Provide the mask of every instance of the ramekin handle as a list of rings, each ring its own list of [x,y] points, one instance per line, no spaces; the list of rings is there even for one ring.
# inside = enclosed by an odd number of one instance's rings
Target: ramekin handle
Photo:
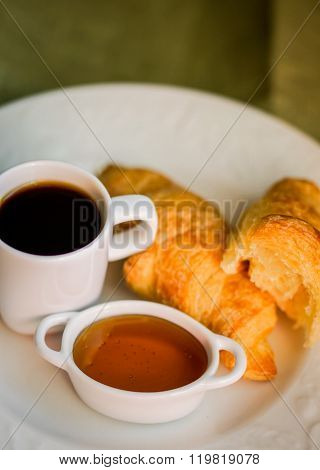
[[[235,364],[233,368],[229,373],[219,376],[208,377],[205,382],[206,389],[215,389],[224,387],[232,384],[239,380],[243,375],[246,370],[247,364],[247,358],[245,353],[242,347],[238,343],[231,339],[217,334],[218,338],[218,351],[225,350],[232,353],[235,358]]]
[[[45,340],[46,335],[49,329],[56,326],[64,325],[72,318],[78,313],[76,312],[66,312],[62,313],[54,314],[48,316],[42,320],[36,330],[35,335],[35,340],[36,346],[41,356],[46,360],[56,366],[60,368],[65,368],[65,363],[68,357],[61,351],[55,351],[48,347]]]

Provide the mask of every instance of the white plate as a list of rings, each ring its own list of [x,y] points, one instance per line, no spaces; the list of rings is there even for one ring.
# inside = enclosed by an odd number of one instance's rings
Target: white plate
[[[227,389],[208,393],[202,406],[190,416],[179,421],[160,425],[135,425],[109,419],[87,408],[76,395],[65,373],[60,372],[51,380],[56,370],[38,356],[32,338],[12,333],[0,321],[0,437],[2,445],[13,435],[5,448],[67,448],[139,449],[226,448],[252,449],[265,448],[311,448],[320,442],[320,375],[319,346],[309,353],[303,352],[301,334],[293,331],[288,320],[281,318],[271,337],[279,372],[274,384],[243,381]],[[53,159],[69,161],[95,172],[111,161],[102,146],[121,164],[146,166],[161,170],[184,185],[188,185],[243,109],[243,105],[220,97],[176,88],[139,85],[99,85],[68,89],[67,93],[79,112],[74,109],[63,92],[57,91],[29,98],[4,107],[0,111],[0,170],[30,159]],[[316,143],[298,131],[273,118],[249,107],[240,118],[191,188],[207,198],[223,201],[222,209],[234,209],[238,200],[257,198],[273,181],[287,175],[311,178],[320,183],[320,149]],[[121,263],[110,266],[103,299],[109,295],[121,276]],[[112,299],[135,298],[130,291],[121,285]],[[83,121],[80,113],[94,132],[96,138]]]

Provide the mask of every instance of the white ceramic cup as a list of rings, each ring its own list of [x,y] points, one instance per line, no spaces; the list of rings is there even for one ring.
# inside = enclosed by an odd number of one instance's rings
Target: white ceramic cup
[[[214,333],[187,315],[173,308],[154,302],[126,300],[97,305],[82,312],[69,312],[52,315],[41,321],[35,336],[36,345],[41,356],[48,361],[58,367],[62,368],[67,372],[76,391],[80,397],[88,406],[105,415],[121,420],[140,423],[157,423],[175,420],[192,412],[200,403],[206,391],[227,386],[239,380],[246,370],[246,356],[241,346],[231,339]],[[82,372],[76,365],[73,359],[73,346],[76,339],[83,329],[98,320],[125,314],[145,314],[163,318],[181,326],[199,340],[205,348],[208,358],[208,365],[206,371],[198,380],[179,388],[167,391],[157,392],[136,392],[121,390],[99,383]],[[219,350],[229,350],[235,357],[236,362],[234,368],[226,374],[221,376],[215,376],[219,363]],[[49,348],[44,340],[50,328],[65,324],[60,351],[55,351]]]
[[[12,329],[20,333],[32,334],[41,319],[49,314],[67,310],[83,308],[97,299],[102,290],[108,262],[124,258],[147,248],[153,241],[157,228],[157,216],[155,208],[151,200],[141,195],[131,195],[111,198],[102,183],[93,175],[68,163],[53,161],[32,161],[9,169],[0,175],[0,201],[9,193],[28,183],[39,181],[48,181],[67,182],[79,187],[99,203],[99,207],[102,217],[102,229],[98,236],[89,244],[75,251],[63,255],[45,256],[29,254],[11,247],[0,239],[0,311],[3,321]],[[121,233],[113,235],[113,225],[138,219],[143,222],[126,232],[125,239]]]

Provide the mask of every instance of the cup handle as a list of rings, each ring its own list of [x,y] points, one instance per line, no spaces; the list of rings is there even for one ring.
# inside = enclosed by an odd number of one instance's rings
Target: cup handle
[[[235,364],[232,370],[228,373],[221,376],[214,377],[208,377],[206,380],[205,385],[207,389],[215,389],[224,387],[232,384],[240,379],[243,375],[246,370],[247,364],[247,359],[246,354],[243,349],[238,343],[231,339],[217,334],[218,338],[218,351],[225,350],[230,352],[234,355],[235,359]]]
[[[67,321],[77,315],[77,312],[65,312],[51,315],[43,319],[40,323],[36,330],[35,335],[35,340],[36,346],[41,356],[46,360],[56,366],[60,368],[65,368],[65,363],[67,359],[67,355],[63,354],[62,350],[58,351],[55,351],[48,347],[45,340],[46,335],[49,329],[55,326],[64,325],[68,322]]]
[[[109,261],[116,261],[130,256],[134,254],[145,250],[151,245],[155,238],[158,225],[158,219],[156,209],[150,198],[140,195],[128,195],[124,196],[114,197],[111,200],[111,207],[113,219],[113,225],[136,220],[142,222],[125,231],[114,234],[109,247]]]

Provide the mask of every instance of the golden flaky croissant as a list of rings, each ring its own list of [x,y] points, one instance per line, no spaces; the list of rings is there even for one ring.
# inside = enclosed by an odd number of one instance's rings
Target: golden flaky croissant
[[[217,209],[198,196],[188,192],[159,173],[143,169],[131,169],[108,166],[99,177],[112,196],[136,192],[149,196],[156,204],[159,220],[159,226],[155,242],[149,249],[142,253],[132,256],[125,262],[124,272],[127,283],[134,291],[143,297],[171,305],[187,313],[216,332],[230,337],[242,343],[247,352],[248,365],[245,377],[255,380],[266,380],[271,378],[277,373],[272,350],[266,338],[276,323],[275,305],[269,294],[261,292],[251,283],[246,274],[226,275],[220,267],[224,248],[225,225]],[[234,360],[230,353],[223,352],[222,357],[226,367],[233,367]]]
[[[249,263],[249,274],[252,281],[260,288],[270,293],[278,305],[288,316],[294,320],[297,327],[303,327],[305,331],[305,345],[310,347],[320,336],[320,190],[316,185],[308,181],[288,178],[277,183],[268,191],[264,197],[248,209],[240,223],[239,229],[235,235],[231,238],[230,245],[224,256],[222,266],[227,273],[235,273],[242,269],[243,262]]]

